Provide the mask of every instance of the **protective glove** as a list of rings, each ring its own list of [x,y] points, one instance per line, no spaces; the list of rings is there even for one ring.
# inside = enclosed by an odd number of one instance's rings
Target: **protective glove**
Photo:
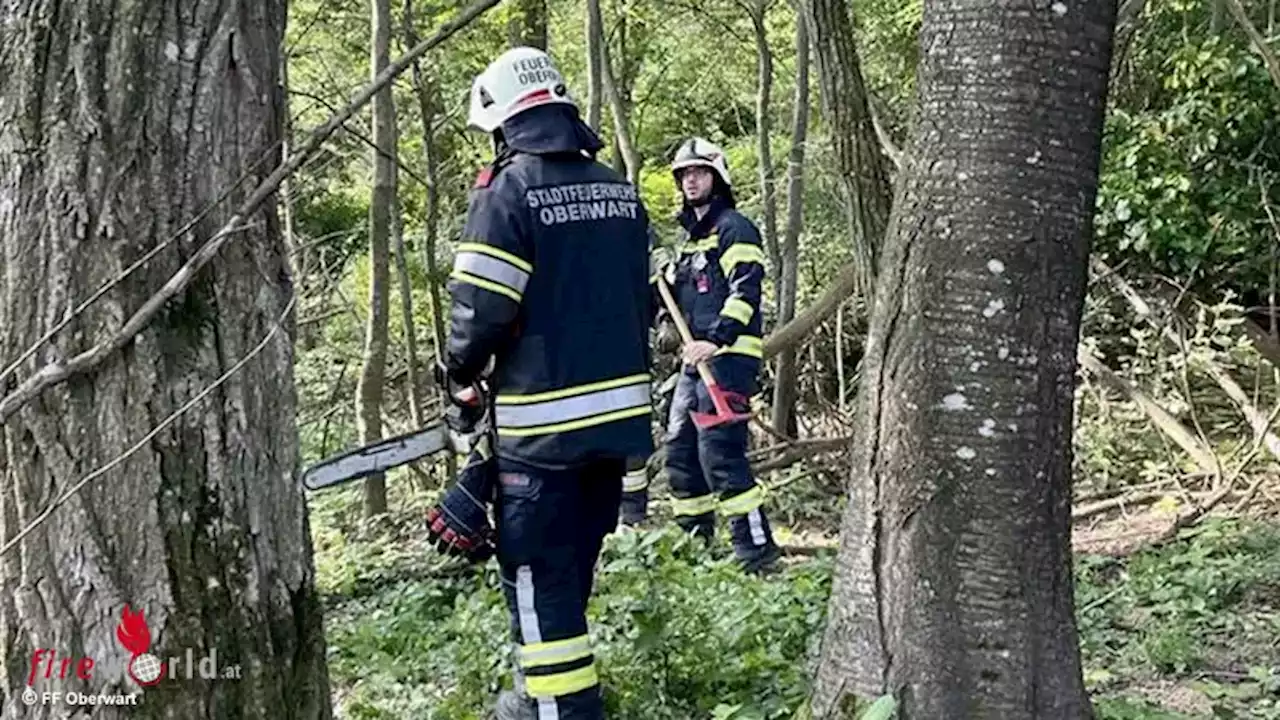
[[[467,387],[460,387],[449,377],[447,368],[440,362],[434,367],[434,377],[438,385],[445,390],[450,403],[444,410],[443,419],[445,425],[455,432],[463,436],[472,434],[485,413],[486,407],[485,389],[481,382]]]
[[[486,435],[476,447],[455,483],[427,513],[427,528],[433,545],[439,552],[453,556],[461,556],[475,563],[484,563],[495,553],[496,535],[488,515],[488,504],[492,501],[496,478],[496,458],[491,451]]]

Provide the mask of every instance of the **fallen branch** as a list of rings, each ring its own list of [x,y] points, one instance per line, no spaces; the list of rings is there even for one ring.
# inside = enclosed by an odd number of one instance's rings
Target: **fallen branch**
[[[307,142],[271,173],[236,210],[220,231],[216,233],[165,284],[161,289],[150,297],[113,336],[66,362],[53,362],[41,368],[0,402],[0,424],[21,407],[46,389],[92,369],[130,342],[154,317],[168,301],[186,288],[195,277],[195,273],[210,261],[242,226],[246,217],[250,215],[279,188],[280,184],[314,155],[331,135],[424,53],[443,42],[484,12],[497,4],[501,0],[478,0],[451,21],[443,25],[434,36],[424,41],[389,66],[368,85],[356,94],[347,106],[313,131]]]
[[[1078,521],[1114,509],[1130,505],[1145,505],[1156,501],[1168,495],[1168,493],[1159,491],[1150,491],[1139,493],[1129,494],[1073,508],[1072,513],[1072,521]]]
[[[1132,401],[1150,418],[1157,428],[1187,453],[1201,470],[1219,477],[1220,472],[1216,458],[1212,451],[1208,448],[1179,421],[1161,406],[1123,378],[1115,373],[1091,355],[1082,345],[1078,354],[1080,364],[1097,378],[1118,391]]]
[[[1174,328],[1186,329],[1189,324],[1173,306],[1158,300],[1160,313],[1165,321],[1160,323],[1152,306],[1126,280],[1110,270],[1101,260],[1094,258],[1092,262],[1096,271],[1104,271],[1108,283],[1127,300],[1135,313],[1161,332],[1166,339],[1178,345],[1183,341]],[[1270,431],[1272,422],[1250,401],[1247,394],[1222,366],[1208,358],[1201,358],[1198,363],[1237,406],[1257,437],[1261,439],[1265,447],[1275,458],[1280,459],[1280,439]]]
[[[1278,91],[1280,91],[1280,62],[1270,48],[1267,41],[1249,19],[1247,12],[1239,0],[1223,0],[1232,16],[1248,36],[1255,50],[1263,59],[1269,74]]]

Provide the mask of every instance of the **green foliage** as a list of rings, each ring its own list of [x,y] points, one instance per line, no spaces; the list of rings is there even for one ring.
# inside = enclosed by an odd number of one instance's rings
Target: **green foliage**
[[[1274,601],[1280,594],[1280,530],[1272,526],[1213,520],[1183,533],[1178,542],[1122,560],[1086,556],[1077,563],[1077,610],[1086,675],[1095,694],[1105,698],[1123,687],[1121,679],[1131,684],[1173,679],[1208,697],[1221,717],[1280,717],[1280,681],[1265,662],[1274,661],[1273,642],[1280,629],[1280,614]],[[1113,703],[1102,717],[1120,718],[1179,717],[1159,714],[1143,715],[1133,704]],[[1235,668],[1247,669],[1242,683]]]
[[[1275,236],[1261,207],[1263,201],[1280,205],[1280,116],[1277,112],[1277,91],[1260,59],[1240,37],[1166,35],[1157,31],[1184,11],[1180,3],[1156,3],[1150,29],[1135,42],[1145,84],[1140,92],[1132,92],[1109,112],[1097,215],[1098,248],[1117,261],[1121,259],[1211,291],[1226,287],[1257,290],[1266,287]]]

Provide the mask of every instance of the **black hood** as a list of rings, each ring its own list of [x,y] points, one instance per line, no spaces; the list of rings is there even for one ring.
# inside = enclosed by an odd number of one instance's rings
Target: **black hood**
[[[499,145],[515,151],[538,155],[584,151],[593,157],[603,147],[603,143],[595,132],[582,121],[575,105],[556,103],[535,107],[517,114],[504,122],[498,135]]]

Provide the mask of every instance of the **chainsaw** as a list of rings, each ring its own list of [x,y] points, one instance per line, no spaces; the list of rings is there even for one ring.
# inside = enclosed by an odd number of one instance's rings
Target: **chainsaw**
[[[302,475],[302,484],[308,491],[316,491],[385,472],[392,469],[444,451],[467,454],[478,439],[490,430],[492,413],[487,389],[480,383],[457,396],[450,394],[454,401],[448,404],[442,418],[422,428],[328,457],[306,468]]]

